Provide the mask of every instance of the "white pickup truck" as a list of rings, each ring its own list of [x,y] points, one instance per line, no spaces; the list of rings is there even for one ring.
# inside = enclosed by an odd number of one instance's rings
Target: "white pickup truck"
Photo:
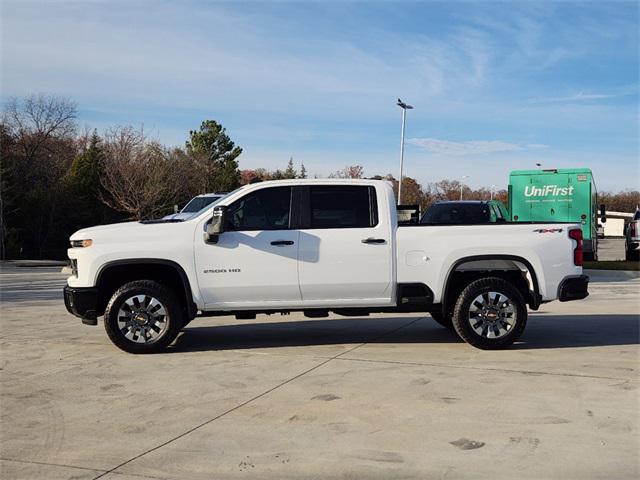
[[[253,319],[255,315],[301,311],[310,318],[326,317],[330,313],[360,317],[376,312],[428,312],[440,323],[455,330],[468,344],[485,349],[504,348],[520,338],[527,320],[527,305],[534,310],[543,302],[585,299],[589,278],[582,273],[582,232],[579,224],[558,224],[398,225],[394,195],[389,183],[380,180],[272,180],[241,187],[184,221],[133,222],[87,228],[73,234],[68,252],[73,271],[63,292],[67,309],[86,324],[97,325],[97,317],[104,315],[105,330],[115,345],[131,354],[157,352],[170,345],[183,327],[197,316],[235,315],[239,319]]]

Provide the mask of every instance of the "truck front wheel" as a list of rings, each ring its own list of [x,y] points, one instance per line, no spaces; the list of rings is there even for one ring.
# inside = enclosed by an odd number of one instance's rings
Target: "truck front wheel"
[[[454,329],[463,340],[479,349],[499,349],[507,347],[516,341],[521,335],[526,325],[527,317],[526,304],[522,295],[517,289],[503,279],[495,277],[489,277],[471,282],[461,293],[456,303],[452,320]]]
[[[116,346],[129,353],[155,353],[163,350],[174,340],[184,324],[184,313],[181,305],[173,293],[161,284],[148,280],[137,280],[125,284],[116,291],[111,298],[105,310],[104,319],[105,328],[109,337]]]

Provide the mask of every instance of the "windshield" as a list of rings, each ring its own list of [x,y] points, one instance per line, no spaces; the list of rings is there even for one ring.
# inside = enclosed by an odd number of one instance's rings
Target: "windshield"
[[[196,197],[191,200],[181,211],[181,213],[192,213],[197,212],[221,198],[223,196],[208,196],[206,197]]]
[[[488,205],[483,203],[444,203],[431,205],[421,220],[421,224],[446,225],[477,224],[490,222],[490,213]]]

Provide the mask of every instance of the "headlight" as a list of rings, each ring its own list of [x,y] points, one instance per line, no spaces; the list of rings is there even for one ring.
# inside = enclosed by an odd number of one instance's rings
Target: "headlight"
[[[85,239],[83,240],[72,240],[70,241],[72,249],[73,248],[85,248],[91,246],[93,242],[91,239]]]

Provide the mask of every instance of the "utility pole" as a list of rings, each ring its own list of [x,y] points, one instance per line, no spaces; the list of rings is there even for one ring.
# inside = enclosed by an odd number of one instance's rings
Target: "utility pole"
[[[396,104],[402,108],[402,118],[401,135],[400,158],[400,172],[398,190],[398,204],[401,204],[401,194],[402,188],[403,170],[404,148],[405,125],[406,119],[406,110],[415,108],[414,107],[403,102],[399,97]]]
[[[462,181],[463,180],[466,178],[469,178],[469,175],[464,175],[460,183],[460,200],[464,199],[463,198],[463,191],[464,185]]]

